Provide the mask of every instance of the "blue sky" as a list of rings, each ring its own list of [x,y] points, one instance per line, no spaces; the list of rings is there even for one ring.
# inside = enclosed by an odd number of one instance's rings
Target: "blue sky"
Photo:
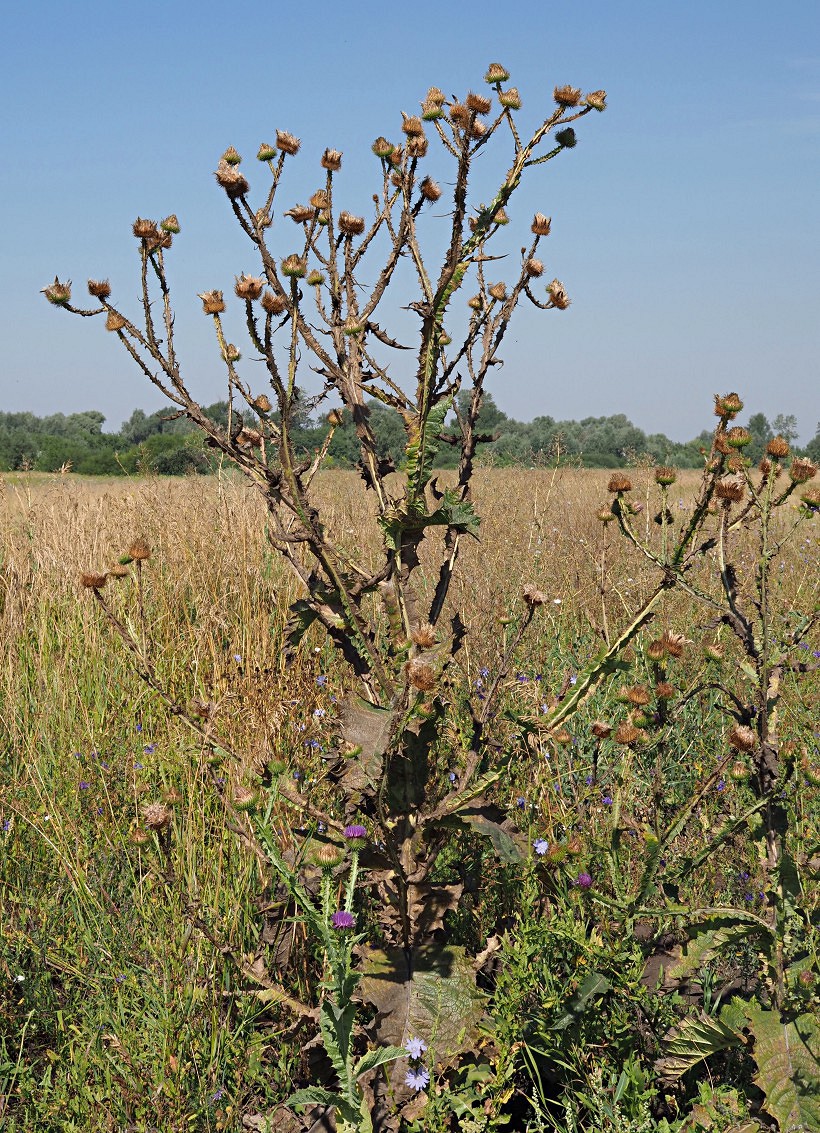
[[[46,413],[101,408],[113,429],[137,406],[151,411],[162,403],[98,322],[71,318],[48,307],[38,291],[56,275],[73,280],[78,301],[87,278],[109,277],[125,310],[136,311],[137,277],[131,222],[177,212],[183,228],[171,254],[180,347],[189,384],[205,404],[224,395],[223,375],[196,292],[215,287],[231,292],[234,275],[257,267],[211,174],[228,143],[244,154],[251,184],[263,192],[263,170],[252,160],[260,142],[287,128],[304,143],[282,197],[286,208],[318,185],[318,158],[328,144],[345,152],[338,193],[353,212],[365,213],[374,188],[371,143],[376,136],[398,137],[401,109],[412,113],[433,83],[452,95],[479,88],[488,63],[503,62],[522,94],[524,129],[548,112],[556,83],[608,91],[609,109],[581,121],[577,148],[538,171],[511,210],[510,246],[524,244],[533,210],[553,215],[553,232],[544,247],[548,276],[561,278],[574,302],[567,312],[523,312],[513,326],[489,387],[502,409],[521,420],[548,413],[559,419],[624,412],[643,428],[684,440],[711,426],[711,393],[737,388],[751,412],[796,414],[804,441],[814,435],[820,406],[820,2],[805,0],[666,3],[662,0],[588,0],[583,5],[418,3],[408,6],[362,3],[223,3],[59,4],[34,0],[5,14],[0,73],[4,114],[0,199],[3,205],[1,410]],[[282,255],[294,250],[290,220],[274,228],[274,246]],[[508,153],[487,156],[478,179],[507,169]]]

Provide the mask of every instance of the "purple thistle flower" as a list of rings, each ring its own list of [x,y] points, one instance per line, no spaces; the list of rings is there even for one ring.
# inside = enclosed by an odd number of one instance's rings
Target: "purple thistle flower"
[[[360,840],[365,838],[367,833],[365,827],[360,824],[352,824],[345,827],[343,832],[345,838],[352,840]]]
[[[580,888],[586,890],[592,887],[593,881],[592,877],[587,872],[581,872],[576,879],[576,885]]]
[[[613,800],[610,795],[604,795],[602,798],[602,803],[606,806],[613,806]]]
[[[333,913],[331,917],[331,923],[334,928],[340,931],[350,930],[354,928],[356,919],[354,914],[344,910],[340,910]]]
[[[521,796],[517,797],[515,805],[520,809],[524,809],[526,806],[526,799]]]
[[[79,790],[85,790],[89,789],[90,785],[87,781],[81,780],[79,784]]]
[[[405,1044],[405,1048],[412,1059],[419,1060],[427,1049],[427,1044],[422,1038],[414,1037]]]
[[[549,844],[547,840],[538,838],[533,842],[533,847],[537,855],[542,856],[548,852]]]
[[[419,1091],[424,1090],[429,1083],[430,1079],[429,1071],[425,1067],[421,1066],[416,1069],[409,1069],[405,1077],[405,1084],[412,1089]]]
[[[316,684],[320,686],[324,686],[327,682],[327,675],[319,675],[316,679]]]

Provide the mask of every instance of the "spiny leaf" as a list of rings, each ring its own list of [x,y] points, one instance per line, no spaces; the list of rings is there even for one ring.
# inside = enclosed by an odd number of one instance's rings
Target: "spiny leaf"
[[[723,949],[759,932],[758,926],[747,922],[740,922],[731,918],[711,918],[698,927],[694,936],[687,943],[684,949],[676,948],[677,955],[675,960],[665,971],[664,983],[667,985],[688,979],[700,973]]]
[[[555,1031],[566,1029],[581,1016],[589,1003],[600,998],[610,990],[612,986],[606,977],[599,973],[591,972],[586,977],[568,1003],[566,1011],[548,1029]]]
[[[434,459],[439,447],[439,437],[446,417],[452,406],[452,396],[441,400],[424,414],[420,414],[411,430],[405,451],[408,488],[408,495],[411,501],[417,500],[422,496],[424,488],[431,476]]]
[[[365,1054],[356,1065],[353,1072],[353,1078],[357,1079],[364,1074],[380,1066],[405,1056],[407,1052],[404,1048],[392,1045],[378,1048]]]
[[[779,1129],[793,1133],[815,1133],[820,1127],[820,1021],[813,1015],[802,1015],[785,1024],[776,1010],[764,1010],[758,1003],[746,1003],[743,1009],[754,1037],[754,1055],[757,1066],[755,1081],[766,1095],[765,1110],[778,1121]]]
[[[663,1040],[665,1055],[656,1061],[655,1068],[665,1082],[674,1082],[693,1066],[709,1056],[720,1051],[744,1045],[743,1036],[720,1019],[712,1017],[701,1011],[684,1019],[679,1027],[668,1033]]]

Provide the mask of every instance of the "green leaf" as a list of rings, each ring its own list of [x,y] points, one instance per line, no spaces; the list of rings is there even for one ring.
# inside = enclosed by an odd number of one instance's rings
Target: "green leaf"
[[[408,495],[411,500],[419,499],[432,473],[433,463],[440,444],[439,437],[446,417],[452,406],[452,396],[441,400],[424,414],[420,414],[409,437],[405,452],[406,471],[408,483]]]
[[[519,833],[509,819],[504,818],[504,812],[492,805],[484,806],[466,806],[438,821],[436,825],[447,827],[469,827],[477,833],[489,839],[500,861],[505,864],[515,864],[526,860],[527,855],[516,840],[514,833]]]
[[[323,1042],[328,1055],[342,1082],[347,1082],[349,1071],[348,1061],[350,1053],[352,1031],[355,1019],[356,1007],[354,1003],[349,1002],[341,1009],[327,997],[321,1004],[319,1021]]]
[[[679,1026],[668,1033],[663,1040],[664,1056],[656,1061],[655,1068],[665,1082],[673,1082],[702,1060],[717,1052],[744,1045],[745,1039],[737,1031],[719,1018],[714,1018],[701,1011],[685,1018]]]
[[[312,1086],[297,1091],[286,1099],[285,1104],[292,1108],[298,1106],[319,1105],[337,1109],[346,1121],[352,1124],[357,1125],[361,1116],[359,1110],[353,1106],[338,1094],[322,1087]]]
[[[366,1073],[380,1066],[405,1056],[407,1052],[405,1048],[392,1045],[378,1048],[365,1054],[359,1061],[353,1071],[354,1080]]]
[[[683,981],[697,975],[728,946],[733,945],[750,936],[758,935],[761,929],[759,925],[729,917],[714,917],[705,921],[695,929],[695,934],[686,944],[684,950],[678,946],[676,959],[664,972],[664,984],[668,986],[673,983]]]
[[[813,1015],[802,1015],[785,1024],[777,1011],[764,1009],[758,1003],[746,1003],[743,1009],[754,1037],[754,1055],[757,1065],[756,1084],[765,1092],[765,1111],[777,1120],[779,1129],[791,1133],[815,1133],[820,1127],[820,1021]]]
[[[548,1029],[552,1031],[565,1030],[582,1015],[589,1002],[600,998],[613,988],[609,980],[600,973],[590,972],[567,1004],[565,1012]]]
[[[286,657],[290,657],[293,653],[310,627],[317,618],[317,614],[308,602],[300,598],[289,606],[289,616],[284,628],[284,636],[286,643]]]

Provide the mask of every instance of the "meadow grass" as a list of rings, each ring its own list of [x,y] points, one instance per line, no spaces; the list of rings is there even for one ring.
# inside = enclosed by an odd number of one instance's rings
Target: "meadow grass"
[[[235,1129],[272,1109],[312,1073],[305,1032],[281,1004],[263,1001],[237,976],[236,957],[269,965],[300,1002],[316,1002],[316,957],[300,923],[282,920],[265,870],[222,803],[239,786],[255,782],[272,756],[285,765],[297,788],[325,806],[331,798],[323,761],[346,680],[325,639],[311,630],[289,665],[284,658],[287,609],[300,590],[267,545],[264,506],[238,477],[108,480],[12,473],[0,480],[0,639],[4,644],[0,674],[0,903],[0,1126],[10,1130]],[[627,889],[640,877],[644,838],[659,809],[684,805],[716,765],[723,729],[707,687],[693,697],[679,721],[680,742],[652,759],[590,740],[592,720],[619,718],[618,681],[639,679],[644,657],[638,642],[629,654],[636,676],[614,678],[571,720],[564,736],[539,731],[538,718],[652,588],[653,568],[596,520],[609,473],[568,469],[489,469],[478,473],[474,491],[481,539],[466,539],[448,605],[462,614],[468,632],[451,679],[451,702],[440,775],[458,776],[466,724],[458,703],[482,697],[500,664],[526,582],[535,582],[547,599],[503,681],[492,729],[499,756],[514,756],[495,796],[527,837],[563,847],[546,886],[504,867],[460,835],[436,868],[468,882],[451,931],[475,951],[516,923],[535,936],[568,868],[597,878],[615,804],[632,827],[613,886]],[[154,552],[145,572],[145,625],[140,624],[130,583],[110,581],[106,592],[123,623],[147,641],[156,672],[176,701],[208,700],[240,760],[220,758],[148,689],[78,577],[115,563],[137,536]],[[798,773],[790,788],[797,839],[809,849],[818,839],[817,673],[785,695],[781,735],[798,750]],[[754,847],[742,830],[701,865],[684,896],[694,904],[765,905]],[[377,559],[381,544],[359,476],[334,470],[316,479],[324,519],[337,542]],[[812,608],[819,598],[817,526],[806,525],[777,561],[774,585],[783,608]],[[595,949],[599,964],[633,968],[631,989],[638,996],[640,949],[624,958],[614,925],[600,909],[581,946],[563,926],[565,988]],[[744,783],[725,778],[686,825],[673,853],[693,855],[744,801]],[[720,633],[676,596],[658,622],[694,642],[679,666],[681,688],[705,671],[701,645]],[[140,843],[143,807],[165,801],[174,815],[167,832]],[[514,1019],[499,1008],[495,1074],[515,1042]],[[696,475],[679,480],[669,504],[685,515],[697,489]],[[651,474],[647,469],[642,522],[652,531]],[[523,960],[512,950],[505,994],[521,1007],[509,985]],[[289,817],[281,812],[281,846],[294,849]],[[563,891],[575,925],[581,893]],[[440,1107],[437,1127],[444,1129],[454,1117]]]

